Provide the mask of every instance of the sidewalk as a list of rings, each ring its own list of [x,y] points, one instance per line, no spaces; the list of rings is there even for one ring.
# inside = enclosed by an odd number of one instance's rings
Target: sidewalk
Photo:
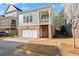
[[[8,41],[14,41],[19,42],[28,43],[26,42],[34,39],[29,39],[23,38],[17,37],[19,38],[13,38],[9,37],[11,38],[0,38],[1,40]]]

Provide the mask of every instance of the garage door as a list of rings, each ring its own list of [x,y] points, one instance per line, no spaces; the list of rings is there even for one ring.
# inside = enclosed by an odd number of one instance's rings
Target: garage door
[[[23,37],[32,38],[37,38],[37,30],[23,30]]]

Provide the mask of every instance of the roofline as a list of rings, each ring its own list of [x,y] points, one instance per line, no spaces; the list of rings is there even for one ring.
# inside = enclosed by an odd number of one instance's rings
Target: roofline
[[[11,4],[9,4],[6,9],[4,13],[5,15],[6,13],[6,12],[8,9],[10,5]]]
[[[0,20],[7,18],[12,18],[10,19],[14,18],[10,16],[6,17],[1,17]]]
[[[10,3],[4,13],[5,15],[6,13],[6,12],[8,9],[10,5],[11,5],[16,8],[17,11],[22,11],[22,10],[11,4]]]
[[[37,11],[42,9],[49,8],[51,7],[52,9],[52,5],[47,5],[49,6],[44,6],[37,8],[32,8],[31,10],[27,10],[19,13],[20,14],[26,13],[34,11]]]
[[[13,6],[18,10],[21,11],[23,11],[17,7],[16,6],[11,4]]]

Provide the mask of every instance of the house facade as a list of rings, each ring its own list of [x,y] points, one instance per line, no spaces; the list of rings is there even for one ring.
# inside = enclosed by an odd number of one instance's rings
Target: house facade
[[[11,4],[9,4],[9,5],[5,11],[4,16],[0,17],[0,32],[5,32],[10,33],[17,34],[18,30],[17,28],[18,24],[18,16],[19,12],[22,12],[22,10],[18,9],[18,8]]]
[[[34,8],[31,10],[19,13],[19,25],[18,30],[19,28],[18,33],[20,37],[33,38],[52,38],[54,34],[54,30],[53,21],[53,15],[52,6],[50,5],[48,6],[41,7],[37,8]]]
[[[52,6],[50,5],[37,8],[33,8],[32,10],[24,11],[21,10],[15,6],[11,4],[10,3],[5,12],[5,13],[4,17],[0,17],[0,32],[3,32],[14,33],[18,36],[20,37],[31,38],[52,38],[54,34],[53,18],[53,13]]]

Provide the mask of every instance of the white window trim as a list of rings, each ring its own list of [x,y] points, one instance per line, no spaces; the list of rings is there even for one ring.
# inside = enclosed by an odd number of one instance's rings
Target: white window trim
[[[31,23],[33,21],[33,17],[32,14],[29,14],[29,15],[28,14],[25,14],[23,15],[23,21],[24,23]],[[29,17],[32,16],[32,18]],[[27,22],[27,20],[29,21]],[[28,16],[28,19],[27,19]],[[25,19],[24,18],[25,17]],[[26,21],[25,21],[26,20]]]

